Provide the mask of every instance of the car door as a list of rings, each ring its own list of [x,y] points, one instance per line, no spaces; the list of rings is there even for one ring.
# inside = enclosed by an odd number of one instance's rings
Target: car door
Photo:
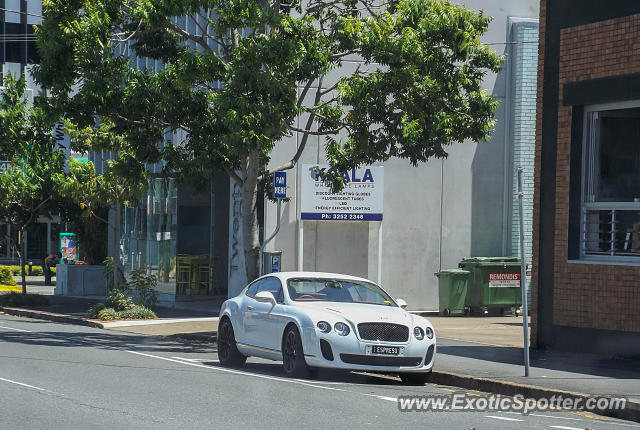
[[[258,289],[263,281],[262,280],[258,280],[251,284],[250,284],[242,298],[240,304],[240,323],[237,325],[235,334],[237,342],[251,345],[252,343],[250,339],[255,337],[251,331],[256,329],[256,325],[252,320],[254,316],[254,308],[258,302],[253,298],[258,291]]]
[[[250,323],[254,325],[251,331],[253,337],[249,339],[254,345],[271,350],[280,350],[281,339],[283,330],[287,320],[285,315],[286,309],[281,281],[276,277],[263,278],[263,282],[258,286],[256,293],[263,291],[267,291],[271,292],[276,300],[275,306],[270,302],[259,302],[254,299],[255,303],[253,307]]]

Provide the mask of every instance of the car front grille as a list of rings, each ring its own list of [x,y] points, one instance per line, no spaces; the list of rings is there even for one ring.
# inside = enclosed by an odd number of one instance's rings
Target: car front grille
[[[349,364],[372,366],[392,366],[397,367],[401,366],[406,367],[416,367],[420,365],[422,361],[422,357],[398,357],[376,356],[345,354],[339,354],[342,362]]]
[[[409,328],[406,326],[398,324],[370,322],[372,323],[364,323],[358,324],[358,331],[361,339],[366,340],[394,342],[406,342],[409,338]]]

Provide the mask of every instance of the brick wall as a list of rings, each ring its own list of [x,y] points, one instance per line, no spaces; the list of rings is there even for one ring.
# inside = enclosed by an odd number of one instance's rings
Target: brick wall
[[[562,105],[563,85],[567,83],[636,73],[640,73],[640,15],[633,15],[560,30],[560,43],[558,121],[557,140],[555,238],[553,316],[553,325],[640,333],[640,266],[575,263],[568,262],[569,180],[571,133],[571,107]],[[543,46],[541,42],[538,83],[539,88],[537,112],[538,119],[536,137],[536,202],[533,219],[539,219],[540,157],[542,107]],[[538,257],[538,235],[534,231],[534,266]],[[545,13],[547,1],[543,0],[541,6],[541,17]],[[543,23],[541,19],[541,41],[544,36]],[[537,272],[532,282],[537,286]],[[537,321],[532,322],[534,334]],[[537,297],[537,291],[534,287],[533,297]]]

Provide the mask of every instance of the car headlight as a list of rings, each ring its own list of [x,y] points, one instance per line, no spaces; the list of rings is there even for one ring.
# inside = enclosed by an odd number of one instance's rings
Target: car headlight
[[[343,336],[347,336],[350,332],[349,326],[347,324],[340,322],[339,322],[334,325],[334,329],[338,335]]]
[[[424,339],[424,334],[425,334],[421,327],[415,327],[414,330],[414,335],[417,340],[420,340]]]
[[[427,338],[432,339],[433,339],[434,335],[434,332],[432,328],[428,327],[426,327],[426,330],[425,330]]]
[[[329,333],[331,330],[331,326],[328,322],[324,321],[320,321],[317,323],[317,327],[321,332],[325,333]]]

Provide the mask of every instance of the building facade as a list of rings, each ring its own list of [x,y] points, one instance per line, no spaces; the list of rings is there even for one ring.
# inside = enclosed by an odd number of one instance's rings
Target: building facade
[[[496,113],[497,125],[491,141],[482,143],[466,142],[448,147],[449,157],[443,160],[434,159],[415,168],[406,160],[392,159],[384,163],[384,212],[382,226],[377,222],[304,221],[300,219],[301,181],[304,165],[325,163],[323,138],[310,139],[296,169],[289,172],[290,201],[284,204],[280,232],[266,250],[281,250],[283,270],[318,270],[352,274],[376,280],[381,272],[381,284],[394,296],[406,299],[411,310],[438,310],[438,278],[433,274],[442,269],[456,268],[462,258],[474,256],[503,256],[518,255],[519,218],[516,191],[516,170],[519,165],[525,168],[525,232],[528,261],[531,254],[531,240],[537,53],[539,2],[535,0],[504,2],[460,1],[467,7],[494,17],[483,41],[508,58],[502,72],[485,76],[484,88],[501,102]],[[272,163],[278,165],[289,160],[296,151],[300,137],[295,135],[273,150]],[[276,223],[276,206],[269,203],[265,209],[265,234],[274,231]],[[322,82],[328,89],[341,74],[337,70]],[[344,63],[345,70],[356,70],[358,61]]]
[[[8,74],[18,77],[24,76],[26,81],[28,94],[32,97],[37,91],[37,87],[31,75],[31,66],[39,60],[35,44],[34,27],[40,23],[42,18],[42,1],[0,0],[0,64],[2,64],[2,80]],[[58,236],[61,230],[60,219],[40,218],[29,227],[25,237],[26,253],[27,260],[39,261],[48,252],[56,251],[58,247]],[[9,262],[18,262],[18,256],[13,244],[17,243],[17,230],[4,223],[0,223],[0,261]],[[6,164],[0,160],[0,175],[4,171]]]
[[[632,0],[605,3],[595,0],[584,0],[577,8],[575,2],[564,0],[542,0],[540,12],[540,53],[538,79],[532,297],[532,345],[541,348],[564,349],[628,357],[640,357],[640,210],[640,56],[640,3]]]

